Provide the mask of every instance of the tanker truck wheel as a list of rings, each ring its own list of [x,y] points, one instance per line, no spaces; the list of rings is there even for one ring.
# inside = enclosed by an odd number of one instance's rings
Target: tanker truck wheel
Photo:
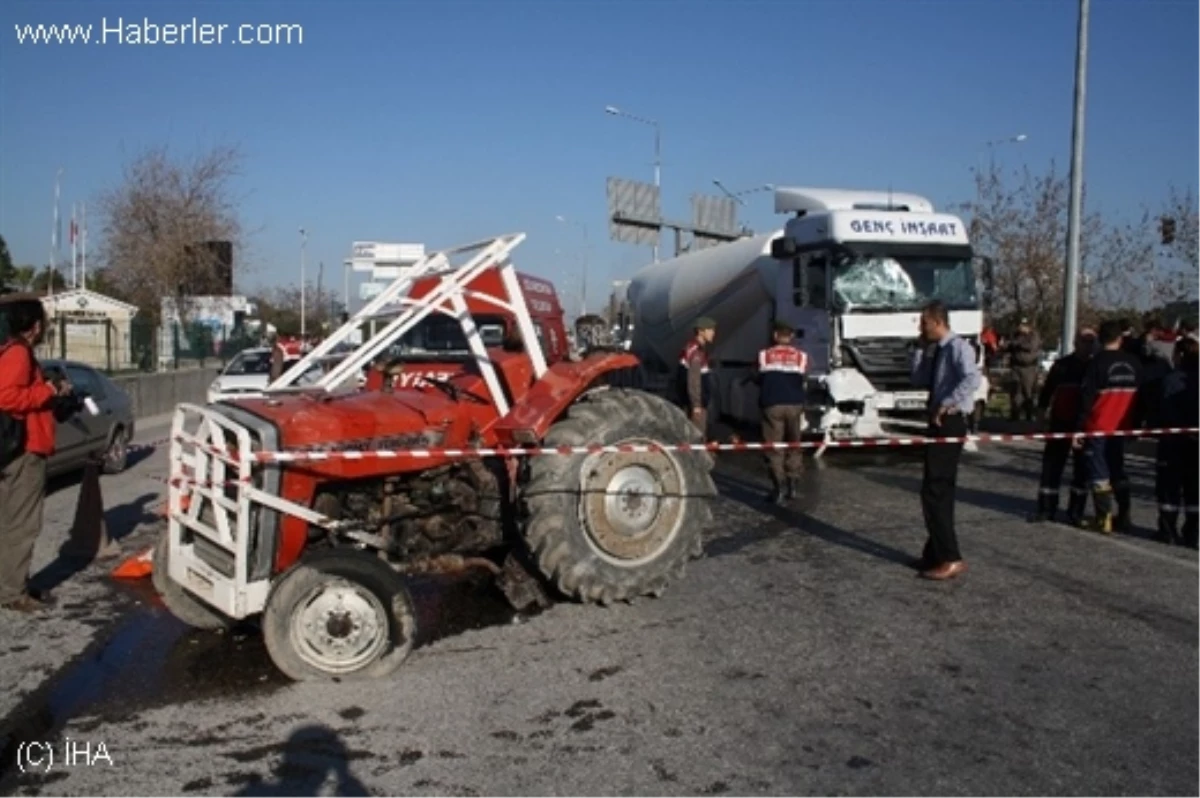
[[[682,576],[687,561],[702,554],[702,535],[712,517],[710,503],[716,491],[711,478],[712,458],[707,452],[648,452],[537,456],[530,460],[528,479],[522,493],[525,518],[524,536],[541,573],[566,596],[578,600],[606,604],[647,595],[661,595],[671,581]],[[656,396],[636,390],[609,389],[587,395],[569,409],[567,417],[553,425],[546,436],[545,446],[704,443],[703,436],[679,409]]]
[[[286,676],[297,681],[328,679],[363,680],[385,677],[398,669],[411,651],[415,628],[415,610],[401,575],[377,557],[367,552],[349,549],[328,549],[312,554],[282,575],[272,587],[262,619],[263,640],[274,663]]]
[[[183,623],[194,628],[204,630],[219,630],[232,626],[232,620],[219,611],[212,608],[193,596],[169,576],[169,531],[164,531],[160,536],[152,555],[151,581],[158,595],[169,612]]]

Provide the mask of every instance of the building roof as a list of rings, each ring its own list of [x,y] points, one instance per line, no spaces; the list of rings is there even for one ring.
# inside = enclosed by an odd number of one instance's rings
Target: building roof
[[[137,307],[133,305],[84,288],[77,288],[54,294],[41,296],[42,300],[49,308],[60,309],[65,312],[82,311],[94,312],[103,312],[107,310],[118,310],[125,311],[134,316],[138,311]]]

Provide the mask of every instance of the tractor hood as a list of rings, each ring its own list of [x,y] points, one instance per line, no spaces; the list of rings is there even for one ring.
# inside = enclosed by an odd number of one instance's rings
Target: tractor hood
[[[457,404],[441,393],[419,391],[371,392],[331,395],[319,392],[246,399],[227,402],[271,422],[279,430],[279,446],[282,451],[388,448],[416,448],[441,445],[444,433],[456,416]]]

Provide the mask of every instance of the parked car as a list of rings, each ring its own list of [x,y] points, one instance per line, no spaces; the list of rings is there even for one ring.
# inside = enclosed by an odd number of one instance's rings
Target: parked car
[[[47,379],[53,379],[56,374],[63,374],[76,391],[91,397],[99,411],[95,416],[84,409],[57,424],[55,453],[47,460],[47,474],[56,476],[82,469],[90,458],[101,458],[103,474],[116,474],[123,471],[127,464],[129,444],[135,433],[135,423],[131,398],[123,389],[99,371],[82,363],[69,360],[41,360],[40,364]]]
[[[207,393],[207,400],[209,404],[231,399],[256,397],[261,395],[269,383],[271,366],[272,352],[270,348],[262,347],[243,350],[234,357],[210,386]],[[299,380],[301,385],[313,383],[322,376],[323,370],[315,365]],[[298,362],[299,358],[290,358],[283,363],[285,372]]]

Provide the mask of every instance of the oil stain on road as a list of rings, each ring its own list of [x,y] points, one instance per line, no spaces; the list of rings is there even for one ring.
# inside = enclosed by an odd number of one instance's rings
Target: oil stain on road
[[[0,793],[9,794],[19,773],[16,767],[18,750],[24,742],[54,740],[69,722],[82,733],[104,725],[137,723],[137,714],[160,707],[217,699],[262,697],[291,683],[272,663],[258,628],[248,624],[217,632],[194,630],[174,618],[161,604],[147,580],[121,585],[118,600],[126,605],[120,620],[102,637],[21,702],[0,723]],[[448,575],[408,579],[417,617],[417,649],[466,631],[516,622],[528,617],[515,612],[491,582],[472,575]],[[43,788],[54,779],[40,779]]]

